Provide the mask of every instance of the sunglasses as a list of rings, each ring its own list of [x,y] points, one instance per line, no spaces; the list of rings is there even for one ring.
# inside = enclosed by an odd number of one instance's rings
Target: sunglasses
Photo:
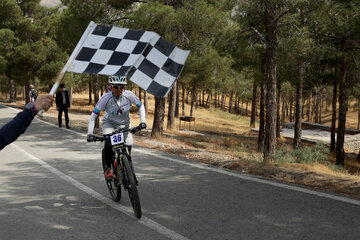
[[[117,90],[119,89],[123,89],[126,87],[123,85],[119,85],[121,86],[116,85],[112,85],[112,89],[113,88]]]

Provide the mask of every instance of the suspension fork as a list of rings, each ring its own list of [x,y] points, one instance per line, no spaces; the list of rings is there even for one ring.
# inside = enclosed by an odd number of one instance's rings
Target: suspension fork
[[[122,169],[121,162],[121,157],[122,155],[118,149],[113,149],[114,155],[114,163],[113,163],[116,176],[118,183],[121,184],[122,182],[123,174],[121,170]]]

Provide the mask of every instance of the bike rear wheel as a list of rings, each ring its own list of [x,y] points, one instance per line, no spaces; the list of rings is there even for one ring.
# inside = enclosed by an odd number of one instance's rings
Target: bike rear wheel
[[[121,197],[121,186],[117,179],[117,177],[114,177],[116,178],[110,180],[105,178],[106,184],[113,200],[116,202],[120,201]],[[106,165],[105,156],[105,149],[103,149],[102,152],[102,160],[103,170],[105,171],[107,167]],[[111,165],[111,169],[115,175],[117,171],[114,168],[113,162]],[[119,167],[119,164],[118,165]]]
[[[135,215],[137,218],[141,218],[142,214],[142,213],[139,196],[138,193],[135,179],[133,171],[131,167],[128,159],[126,155],[123,155],[122,158],[124,166],[124,170],[125,174],[124,178],[126,178],[127,182],[127,189],[129,196]]]

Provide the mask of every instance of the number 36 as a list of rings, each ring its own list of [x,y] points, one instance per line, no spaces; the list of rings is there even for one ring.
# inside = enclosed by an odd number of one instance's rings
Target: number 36
[[[114,143],[121,142],[122,138],[121,140],[121,135],[119,134],[120,135],[113,136],[113,141]]]

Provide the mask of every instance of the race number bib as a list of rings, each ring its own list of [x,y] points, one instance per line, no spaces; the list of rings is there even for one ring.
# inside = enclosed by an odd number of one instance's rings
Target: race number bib
[[[112,146],[113,145],[117,145],[123,143],[124,143],[124,137],[123,133],[117,133],[119,134],[115,134],[110,137],[111,141]]]

